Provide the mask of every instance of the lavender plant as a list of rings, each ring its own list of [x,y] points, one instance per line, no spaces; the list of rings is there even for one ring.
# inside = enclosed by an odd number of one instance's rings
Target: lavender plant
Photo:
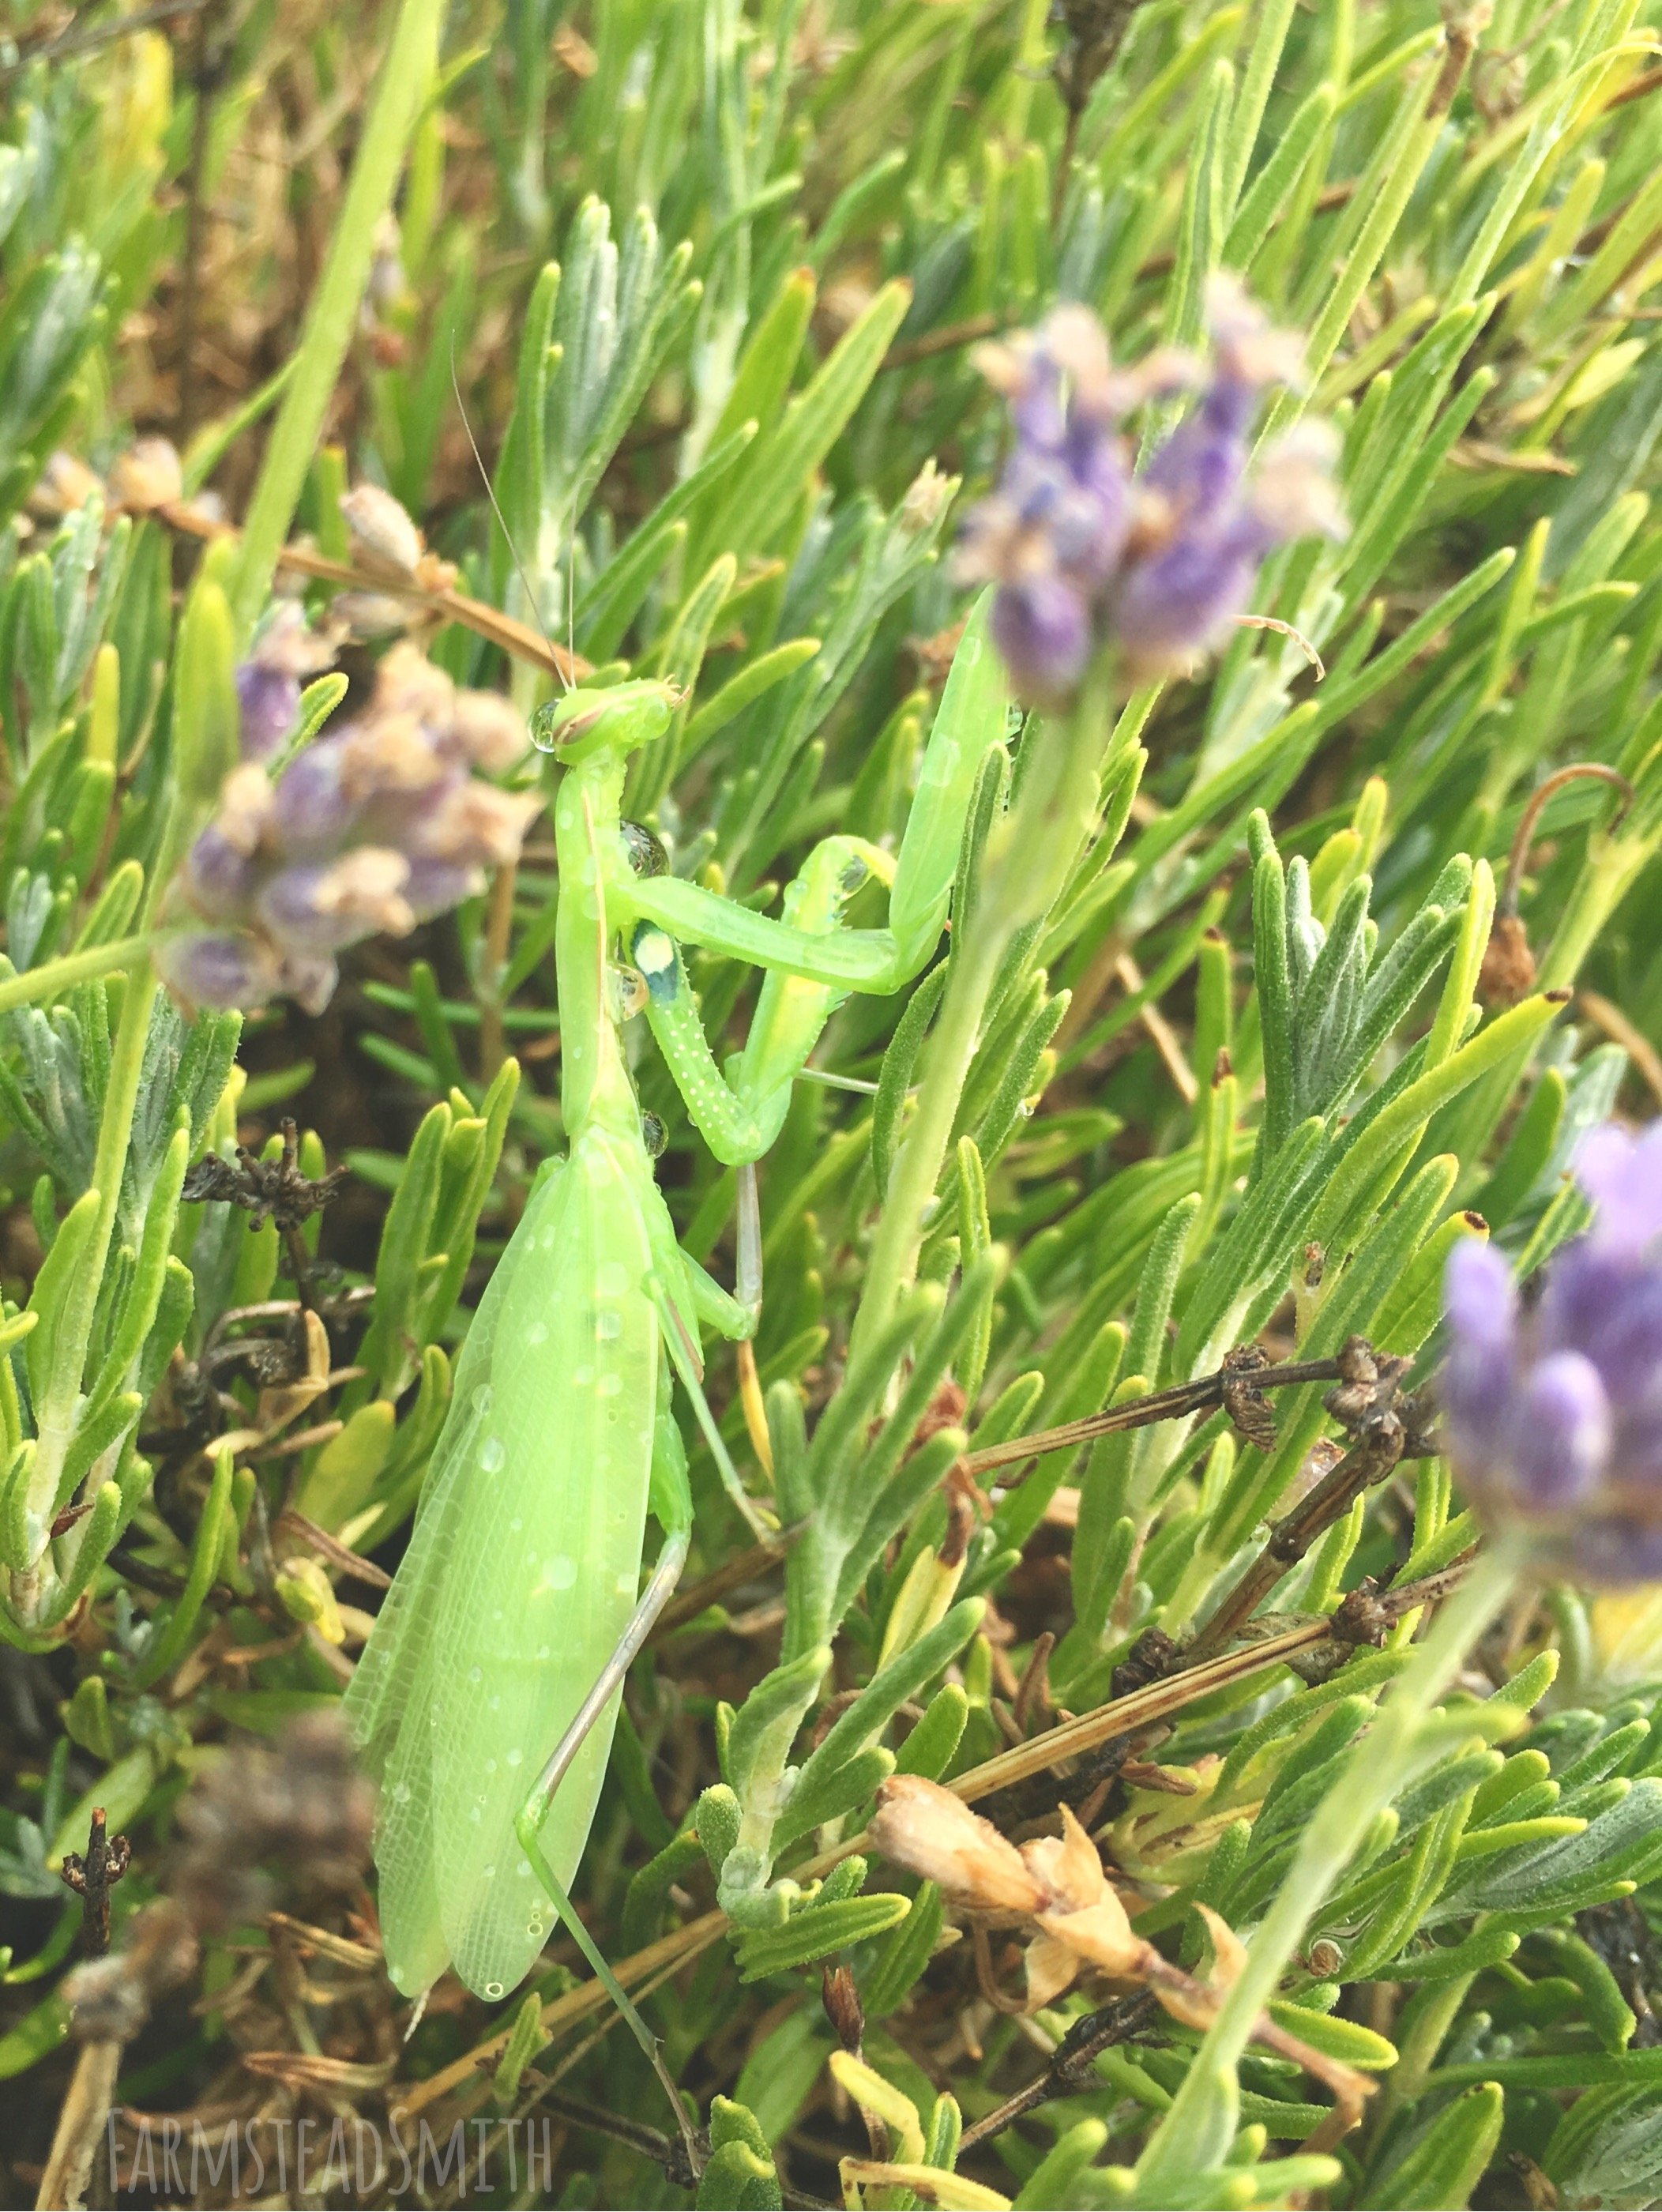
[[[1656,2202],[1662,1638],[1657,1553],[1662,635],[1654,0],[992,8],[736,0],[486,9],[75,11],[22,1],[0,32],[0,2131],[9,2202],[168,2201],[157,2120],[221,2154],[200,2202],[252,2202],[309,2128],[308,2202],[907,2205],[1642,2205]],[[556,1922],[521,1983],[485,1997],[445,1975],[415,2004],[388,1979],[365,1785],[338,1711],[407,1553],[486,1636],[478,1552],[432,1537],[482,1359],[547,1445],[576,1433],[576,1379],[517,1340],[555,1160],[584,1132],[583,1049],[601,1037],[680,1254],[761,1306],[702,1370],[711,1426],[663,1437],[654,1497],[687,1504],[685,1579],[628,1672],[570,1893],[653,2059]],[[596,867],[559,732],[614,696],[663,724],[607,782]],[[918,895],[907,826],[954,804]],[[562,1250],[549,1311],[616,1255]],[[784,929],[816,971],[751,975]],[[447,1743],[451,1787],[502,1746]],[[849,965],[916,935],[921,965]]]

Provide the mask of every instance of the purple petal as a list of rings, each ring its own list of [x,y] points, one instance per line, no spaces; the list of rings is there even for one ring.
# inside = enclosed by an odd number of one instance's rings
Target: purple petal
[[[343,785],[343,750],[347,733],[343,732],[309,745],[289,764],[276,787],[273,823],[275,840],[286,855],[295,860],[322,860],[340,850],[352,835],[357,811],[346,798]]]
[[[476,868],[431,859],[418,858],[412,860],[403,894],[417,921],[425,921],[453,908],[482,888],[482,877]]]
[[[1498,1352],[1508,1349],[1513,1338],[1518,1300],[1511,1268],[1502,1255],[1483,1238],[1462,1237],[1451,1251],[1445,1275],[1444,1310],[1452,1330],[1469,1346]]]
[[[191,1006],[248,1011],[264,1005],[280,987],[276,965],[258,939],[242,931],[163,937],[157,941],[154,955],[159,973],[174,994]]]
[[[238,849],[212,823],[193,842],[183,866],[185,887],[191,903],[207,918],[223,921],[245,919],[258,882],[259,868],[252,857]]]
[[[1247,604],[1257,570],[1257,556],[1224,536],[1203,538],[1181,537],[1131,571],[1115,597],[1112,623],[1134,680],[1143,681],[1160,674],[1182,672],[1222,635]]]
[[[1613,1518],[1590,1517],[1578,1522],[1562,1537],[1558,1550],[1566,1572],[1575,1579],[1611,1589],[1662,1581],[1662,1522],[1648,1523],[1623,1516]]]
[[[1541,1361],[1529,1372],[1513,1411],[1511,1465],[1524,1498],[1534,1505],[1557,1509],[1586,1498],[1598,1484],[1607,1462],[1611,1438],[1610,1408],[1602,1381],[1592,1362],[1578,1352],[1558,1352]]]
[[[995,596],[991,623],[992,635],[1019,691],[1040,697],[1065,692],[1079,678],[1089,653],[1089,615],[1083,594],[1060,578],[1052,576],[1002,586]]]
[[[1598,1211],[1591,1236],[1603,1251],[1638,1255],[1662,1233],[1662,1121],[1658,1121],[1637,1139],[1617,1124],[1607,1124],[1590,1133],[1580,1147],[1574,1165],[1577,1177]]]
[[[274,757],[294,728],[299,714],[301,689],[297,678],[288,671],[252,659],[240,665],[234,673],[239,702],[241,752],[245,759],[263,763]]]

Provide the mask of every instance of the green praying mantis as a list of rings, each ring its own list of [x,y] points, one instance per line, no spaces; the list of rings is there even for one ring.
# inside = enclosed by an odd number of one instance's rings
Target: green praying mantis
[[[686,1450],[670,1406],[678,1377],[729,1493],[754,1528],[768,1523],[740,1481],[701,1387],[701,1328],[744,1341],[760,1313],[760,1241],[741,1224],[737,1295],[731,1295],[679,1248],[622,1047],[616,949],[644,981],[644,1013],[695,1125],[725,1164],[754,1163],[777,1137],[798,1079],[834,1009],[849,993],[894,994],[922,970],[944,928],[966,817],[984,757],[1005,732],[1004,682],[979,612],[966,627],[937,711],[898,855],[852,836],[832,836],[813,849],[773,919],[664,871],[661,848],[620,814],[629,760],[670,728],[675,694],[660,682],[574,691],[540,711],[534,736],[559,761],[554,811],[560,890],[555,945],[567,1155],[545,1164],[472,1322],[409,1544],[348,1693],[347,1711],[381,1792],[376,1851],[387,1971],[403,1992],[419,1997],[449,1965],[482,1997],[499,2000],[529,1972],[559,1916],[651,2050],[650,2041],[566,1900],[597,1804],[624,1676],[675,1587],[688,1553],[692,1519]],[[766,970],[745,1047],[724,1070],[712,1054],[682,959],[681,946],[695,944]],[[888,886],[887,926],[852,928],[842,918],[852,895],[872,876]],[[652,1572],[640,1584],[648,1512],[663,1534]]]

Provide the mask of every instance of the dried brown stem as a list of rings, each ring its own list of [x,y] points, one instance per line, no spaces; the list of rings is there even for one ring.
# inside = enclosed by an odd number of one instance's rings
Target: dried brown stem
[[[397,574],[371,574],[325,556],[308,548],[289,544],[282,550],[277,566],[347,588],[400,599],[469,629],[515,658],[555,675],[562,684],[572,684],[593,673],[592,665],[582,657],[555,644],[500,610],[451,588],[435,590]],[[240,536],[234,526],[216,521],[179,502],[169,502],[155,509],[161,519],[182,533],[204,539]]]
[[[1325,1358],[1253,1369],[1244,1364],[1227,1364],[1212,1374],[1125,1402],[1081,1419],[965,1455],[959,1465],[973,1478],[1059,1449],[1070,1449],[1108,1434],[1131,1430],[1224,1405],[1228,1394],[1248,1376],[1253,1389],[1291,1387],[1338,1379],[1342,1370],[1337,1359]]]

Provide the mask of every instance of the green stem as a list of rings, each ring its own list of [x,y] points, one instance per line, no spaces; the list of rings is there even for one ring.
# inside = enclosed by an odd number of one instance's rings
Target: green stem
[[[322,431],[325,412],[348,351],[370,270],[377,228],[392,200],[408,146],[428,94],[436,67],[444,0],[401,0],[396,27],[379,76],[342,209],[247,517],[230,598],[239,635],[246,637],[263,606]]]
[[[1372,1725],[1354,1747],[1344,1772],[1315,1811],[1280,1888],[1250,1941],[1245,1966],[1228,1992],[1181,2087],[1139,2161],[1137,2202],[1149,2205],[1174,2200],[1168,2193],[1224,2159],[1234,2135],[1240,2106],[1235,2068],[1307,1924],[1344,1871],[1375,1820],[1412,1774],[1420,1726],[1456,1673],[1465,1656],[1505,1602],[1518,1581],[1519,1560],[1505,1546],[1482,1553],[1465,1580],[1443,1607],[1410,1665],[1392,1687]]]
[[[150,945],[149,937],[140,934],[69,954],[0,981],[0,1015],[41,1000],[58,996],[76,984],[126,969],[138,968],[145,960]]]
[[[946,991],[928,1049],[914,1115],[899,1151],[874,1241],[865,1289],[852,1334],[851,1355],[881,1333],[913,1280],[933,1200],[1000,964],[1016,933],[1044,916],[1065,886],[1095,816],[1101,752],[1113,722],[1107,667],[1101,661],[1091,672],[1065,724],[1034,725],[1025,741],[1041,749],[1025,775],[1013,807],[990,836],[975,905],[953,951]]]

